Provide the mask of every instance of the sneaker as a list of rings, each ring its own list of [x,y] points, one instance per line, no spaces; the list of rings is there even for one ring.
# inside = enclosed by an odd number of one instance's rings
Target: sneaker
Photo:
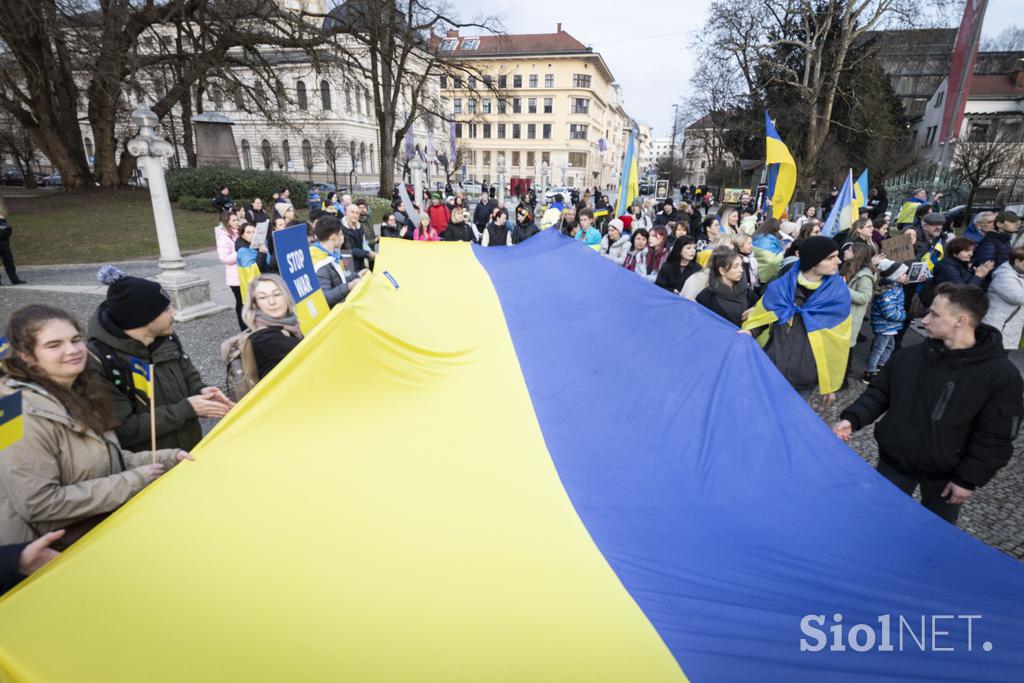
[[[18,285],[27,284],[26,280],[18,279],[11,282],[12,285]]]
[[[870,383],[878,373],[878,371],[873,372],[865,371],[861,381],[865,384],[870,384]]]

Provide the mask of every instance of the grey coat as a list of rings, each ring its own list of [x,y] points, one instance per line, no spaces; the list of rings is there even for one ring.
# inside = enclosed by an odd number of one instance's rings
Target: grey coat
[[[983,322],[999,330],[1002,335],[1003,349],[1012,350],[1019,347],[1024,324],[1024,275],[1014,268],[1009,260],[998,267],[994,271],[987,291],[989,310]]]

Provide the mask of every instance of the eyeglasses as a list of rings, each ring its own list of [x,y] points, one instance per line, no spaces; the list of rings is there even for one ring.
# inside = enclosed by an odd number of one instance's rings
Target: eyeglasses
[[[257,295],[254,297],[257,302],[262,302],[267,301],[271,299],[279,299],[284,297],[284,293],[280,290],[275,290],[271,292],[266,294]]]

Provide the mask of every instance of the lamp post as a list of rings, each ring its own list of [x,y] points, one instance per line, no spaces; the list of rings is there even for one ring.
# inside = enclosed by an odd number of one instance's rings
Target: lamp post
[[[548,187],[549,174],[550,170],[548,161],[543,161],[541,165],[541,192],[542,196],[546,201],[546,195]]]
[[[145,104],[139,104],[132,114],[132,123],[139,128],[138,135],[127,143],[127,151],[135,156],[138,167],[146,179],[150,194],[160,253],[158,264],[161,272],[156,278],[168,295],[176,312],[175,320],[185,321],[220,312],[228,307],[214,303],[211,298],[210,282],[187,271],[186,264],[180,252],[164,175],[163,159],[174,155],[173,147],[154,131],[160,120]]]
[[[505,200],[505,185],[506,163],[505,157],[503,154],[499,154],[497,158],[498,199],[499,205],[503,205]]]
[[[414,155],[408,163],[414,185],[416,201],[422,202],[423,190],[423,173],[425,166],[424,162],[420,159],[418,155]]]

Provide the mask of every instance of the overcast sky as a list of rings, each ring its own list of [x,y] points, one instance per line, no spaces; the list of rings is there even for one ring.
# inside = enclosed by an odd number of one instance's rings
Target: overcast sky
[[[695,53],[690,49],[696,32],[703,26],[709,0],[633,0],[624,5],[629,14],[625,21],[616,20],[617,11],[608,11],[591,0],[550,0],[542,5],[544,11],[534,11],[539,5],[528,5],[510,0],[450,0],[462,21],[477,18],[482,11],[498,15],[507,33],[554,33],[558,22],[576,39],[600,52],[623,90],[626,111],[630,116],[654,126],[654,136],[665,137],[671,134],[672,106],[685,91],[695,63]],[[995,36],[1010,24],[1021,23],[1020,12],[1024,0],[990,0],[982,37]]]

